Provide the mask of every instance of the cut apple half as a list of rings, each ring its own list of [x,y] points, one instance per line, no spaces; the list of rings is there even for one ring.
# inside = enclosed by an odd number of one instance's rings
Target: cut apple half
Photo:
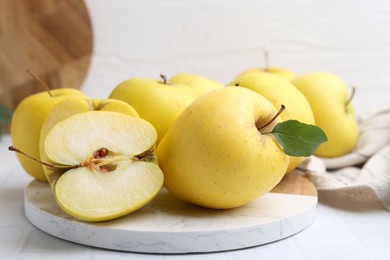
[[[90,111],[73,115],[57,123],[48,133],[44,141],[43,152],[47,161],[54,165],[46,169],[47,176],[57,202],[64,211],[76,218],[88,221],[102,221],[116,218],[125,215],[142,207],[155,197],[163,185],[163,174],[157,163],[154,151],[157,135],[155,128],[145,120],[120,113],[105,111]]]

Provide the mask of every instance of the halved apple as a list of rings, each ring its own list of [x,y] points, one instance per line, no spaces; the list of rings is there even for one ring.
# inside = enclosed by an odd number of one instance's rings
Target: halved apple
[[[47,176],[57,202],[64,211],[76,218],[89,221],[104,221],[122,216],[138,209],[145,205],[156,195],[163,185],[163,174],[158,166],[154,152],[157,136],[155,128],[145,120],[124,114],[110,111],[90,111],[73,115],[55,124],[47,134],[44,142],[43,149],[47,162],[53,165],[53,167],[47,167]]]

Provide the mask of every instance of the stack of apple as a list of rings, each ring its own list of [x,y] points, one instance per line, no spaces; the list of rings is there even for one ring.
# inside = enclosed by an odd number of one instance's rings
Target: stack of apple
[[[18,159],[25,171],[37,179],[49,183],[58,204],[63,210],[75,218],[87,221],[101,221],[117,218],[141,208],[156,196],[163,186],[177,198],[201,206],[218,209],[239,207],[269,191],[278,184],[284,175],[292,171],[308,156],[314,153],[319,156],[333,157],[348,153],[353,148],[357,138],[357,129],[346,87],[342,81],[334,75],[321,73],[292,77],[293,73],[283,69],[272,68],[266,71],[258,69],[246,70],[226,86],[197,75],[182,73],[168,79],[161,74],[161,79],[129,79],[116,86],[108,98],[99,100],[90,99],[76,89],[61,89],[49,90],[29,96],[15,110],[11,126],[12,145],[9,149],[17,152]]]

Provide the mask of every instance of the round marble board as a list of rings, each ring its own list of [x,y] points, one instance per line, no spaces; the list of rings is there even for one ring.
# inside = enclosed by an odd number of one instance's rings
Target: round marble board
[[[62,239],[86,245],[109,249],[125,251],[151,253],[198,253],[231,250],[261,245],[288,237],[304,229],[314,221],[317,203],[317,193],[313,184],[307,179],[295,172],[289,174],[271,191],[248,204],[239,208],[224,210],[212,210],[199,207],[182,202],[174,198],[164,188],[151,203],[139,210],[121,218],[105,222],[93,223],[80,221],[66,214],[58,207],[47,183],[33,181],[25,188],[25,213],[30,222],[38,228],[47,233]]]

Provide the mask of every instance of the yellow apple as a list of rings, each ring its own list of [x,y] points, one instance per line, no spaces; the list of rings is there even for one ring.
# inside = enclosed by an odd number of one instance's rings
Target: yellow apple
[[[281,77],[289,81],[293,80],[296,76],[296,74],[292,71],[286,68],[271,66],[269,64],[269,58],[268,51],[264,51],[263,55],[264,55],[265,66],[263,68],[257,67],[250,68],[245,70],[238,75],[239,76],[240,76],[253,73],[258,73],[267,72]]]
[[[224,87],[205,94],[198,98],[186,108],[164,137],[157,148],[157,155],[159,159],[159,164],[164,173],[165,180],[164,185],[173,195],[182,200],[202,206],[217,209],[238,207],[247,203],[272,189],[282,178],[288,166],[289,158],[270,134],[261,134],[268,132],[280,121],[279,117],[269,125],[263,128],[277,112],[273,105],[265,98],[251,90],[235,87]]]
[[[26,153],[36,158],[39,158],[39,141],[41,128],[53,107],[62,100],[69,99],[78,99],[86,97],[78,90],[70,88],[62,88],[58,89],[50,90],[50,95],[47,91],[34,94],[25,98],[16,108],[13,115],[11,125],[11,136],[13,145],[24,151]],[[17,153],[17,157],[24,170],[30,175],[41,181],[46,181],[46,179],[42,166],[38,163],[29,159]]]
[[[220,83],[201,76],[189,73],[180,73],[176,75],[169,79],[169,82],[177,84],[181,84],[186,85],[190,87],[199,95],[201,95],[210,91],[216,89],[223,87],[223,84]]]
[[[305,96],[292,84],[288,81],[282,78],[267,72],[257,72],[259,73],[254,73],[242,75],[236,78],[230,85],[238,84],[241,87],[250,89],[260,94],[269,100],[275,107],[277,110],[282,105],[286,105],[286,108],[281,115],[282,121],[291,120],[297,120],[303,123],[314,125],[315,123],[313,112],[309,103]],[[290,172],[296,168],[304,159],[304,157],[291,157],[287,172]]]
[[[339,77],[333,74],[325,72],[312,72],[296,78],[292,82],[306,97],[310,104],[315,118],[316,125],[322,128],[328,137],[328,141],[319,147],[315,154],[322,157],[336,157],[344,155],[352,151],[357,142],[359,129],[356,120],[354,109],[344,81]]]
[[[81,220],[92,221],[104,221],[119,217],[134,211],[143,206],[156,196],[163,184],[163,173],[156,163],[154,153],[157,134],[153,126],[145,120],[125,114],[111,111],[89,111],[72,115],[56,123],[47,134],[44,141],[43,150],[46,166],[51,172],[49,180],[55,198],[59,206],[70,215]]]
[[[296,74],[290,70],[280,67],[275,67],[263,68],[253,67],[255,68],[250,68],[246,70],[239,74],[239,76],[246,75],[246,74],[259,73],[267,72],[278,76],[283,78],[288,81],[289,81],[293,80],[296,76]]]
[[[164,76],[162,80],[146,79],[139,79],[137,78],[126,80],[116,86],[109,96],[109,98],[121,100],[131,105],[138,113],[140,117],[148,121],[156,128],[158,136],[157,144],[185,108],[198,96],[194,90],[189,87],[184,85],[167,82]]]

